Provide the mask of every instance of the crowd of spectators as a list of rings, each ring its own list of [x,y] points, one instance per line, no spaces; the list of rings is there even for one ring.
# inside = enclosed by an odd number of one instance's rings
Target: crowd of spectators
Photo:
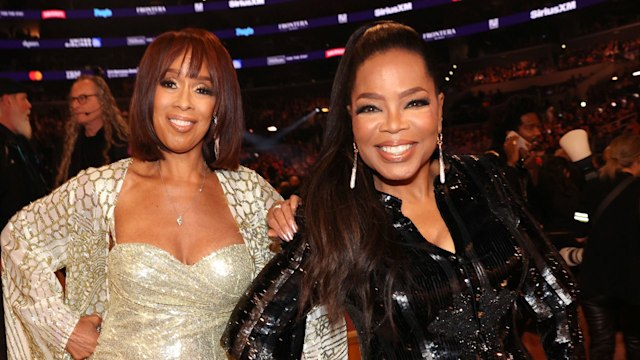
[[[482,69],[471,72],[462,72],[456,79],[456,83],[460,86],[487,84],[494,84],[524,78],[534,77],[540,75],[542,70],[548,68],[544,60],[539,61],[527,60],[520,60],[509,64],[501,65],[494,65],[486,67]]]
[[[595,64],[632,61],[640,59],[640,37],[626,41],[612,40],[591,46],[565,50],[555,55],[550,54],[537,60],[521,60],[499,65],[494,64],[483,68],[470,71],[464,71],[464,64],[458,74],[454,78],[456,88],[487,84],[495,84],[513,80],[538,76],[551,73]]]

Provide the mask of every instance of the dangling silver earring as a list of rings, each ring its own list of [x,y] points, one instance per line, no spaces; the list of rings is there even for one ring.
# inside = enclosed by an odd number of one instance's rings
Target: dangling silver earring
[[[219,157],[219,138],[216,137],[214,141],[214,152],[216,159]],[[217,121],[218,119],[216,115],[213,115],[211,124],[210,126],[213,131],[217,125]]]
[[[443,136],[442,132],[439,132],[437,138],[437,143],[439,154],[439,179],[441,184],[445,184],[445,167],[443,157],[442,145],[443,143]]]
[[[352,168],[351,172],[350,183],[350,189],[354,189],[355,188],[356,180],[357,164],[358,156],[358,150],[356,146],[355,142],[353,143],[354,155],[354,159]]]

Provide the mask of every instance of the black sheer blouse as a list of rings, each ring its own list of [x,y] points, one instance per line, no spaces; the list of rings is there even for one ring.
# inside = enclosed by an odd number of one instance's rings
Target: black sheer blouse
[[[437,204],[454,240],[456,252],[451,253],[433,245],[424,239],[412,222],[401,213],[401,201],[388,194],[381,194],[381,200],[390,215],[399,236],[396,244],[402,251],[404,268],[412,272],[413,281],[396,281],[392,290],[394,331],[385,315],[383,294],[384,284],[375,281],[385,276],[373,276],[371,283],[375,302],[372,327],[364,328],[364,315],[353,299],[348,299],[347,310],[355,325],[360,339],[360,349],[364,359],[526,359],[528,355],[518,336],[516,313],[535,319],[548,359],[583,359],[584,351],[577,315],[575,284],[564,263],[542,233],[537,223],[507,187],[501,172],[487,158],[451,157],[445,185],[436,184]],[[304,319],[297,319],[297,295],[309,247],[299,236],[268,264],[242,299],[232,315],[222,343],[236,359],[294,359],[300,356],[300,335],[292,336],[292,332],[303,329]],[[377,274],[384,274],[385,269],[378,269]]]

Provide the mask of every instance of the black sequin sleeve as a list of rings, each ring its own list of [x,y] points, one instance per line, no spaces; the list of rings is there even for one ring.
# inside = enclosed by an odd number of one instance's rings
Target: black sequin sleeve
[[[549,359],[585,359],[585,350],[578,318],[577,285],[566,264],[544,233],[539,223],[522,201],[509,186],[502,172],[486,159],[481,159],[479,163],[491,175],[494,191],[487,192],[494,204],[509,204],[500,216],[508,226],[511,226],[519,244],[523,249],[528,267],[520,292],[519,302],[535,319],[545,352]]]
[[[525,215],[522,226],[530,228],[523,233],[525,247],[530,258],[529,269],[522,288],[522,303],[534,314],[544,349],[549,359],[585,359],[585,352],[577,314],[578,306],[576,284],[566,265],[552,245],[539,229],[537,223],[530,217]]]
[[[309,246],[298,236],[293,240],[265,266],[239,301],[231,316],[222,338],[221,343],[231,358],[240,360],[249,359],[300,359],[304,342],[305,328],[305,319],[298,315],[298,295],[303,272],[302,265]]]

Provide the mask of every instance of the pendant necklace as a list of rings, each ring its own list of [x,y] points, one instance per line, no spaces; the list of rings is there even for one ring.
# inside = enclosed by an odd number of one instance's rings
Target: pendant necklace
[[[184,223],[184,216],[193,206],[199,193],[201,193],[203,190],[207,174],[206,167],[204,170],[201,184],[196,193],[193,197],[186,209],[181,213],[178,212],[173,201],[172,200],[169,194],[164,180],[162,174],[160,164],[158,161],[158,167],[161,180],[164,191],[167,198],[174,212],[178,215],[176,219],[176,223],[180,226]]]

